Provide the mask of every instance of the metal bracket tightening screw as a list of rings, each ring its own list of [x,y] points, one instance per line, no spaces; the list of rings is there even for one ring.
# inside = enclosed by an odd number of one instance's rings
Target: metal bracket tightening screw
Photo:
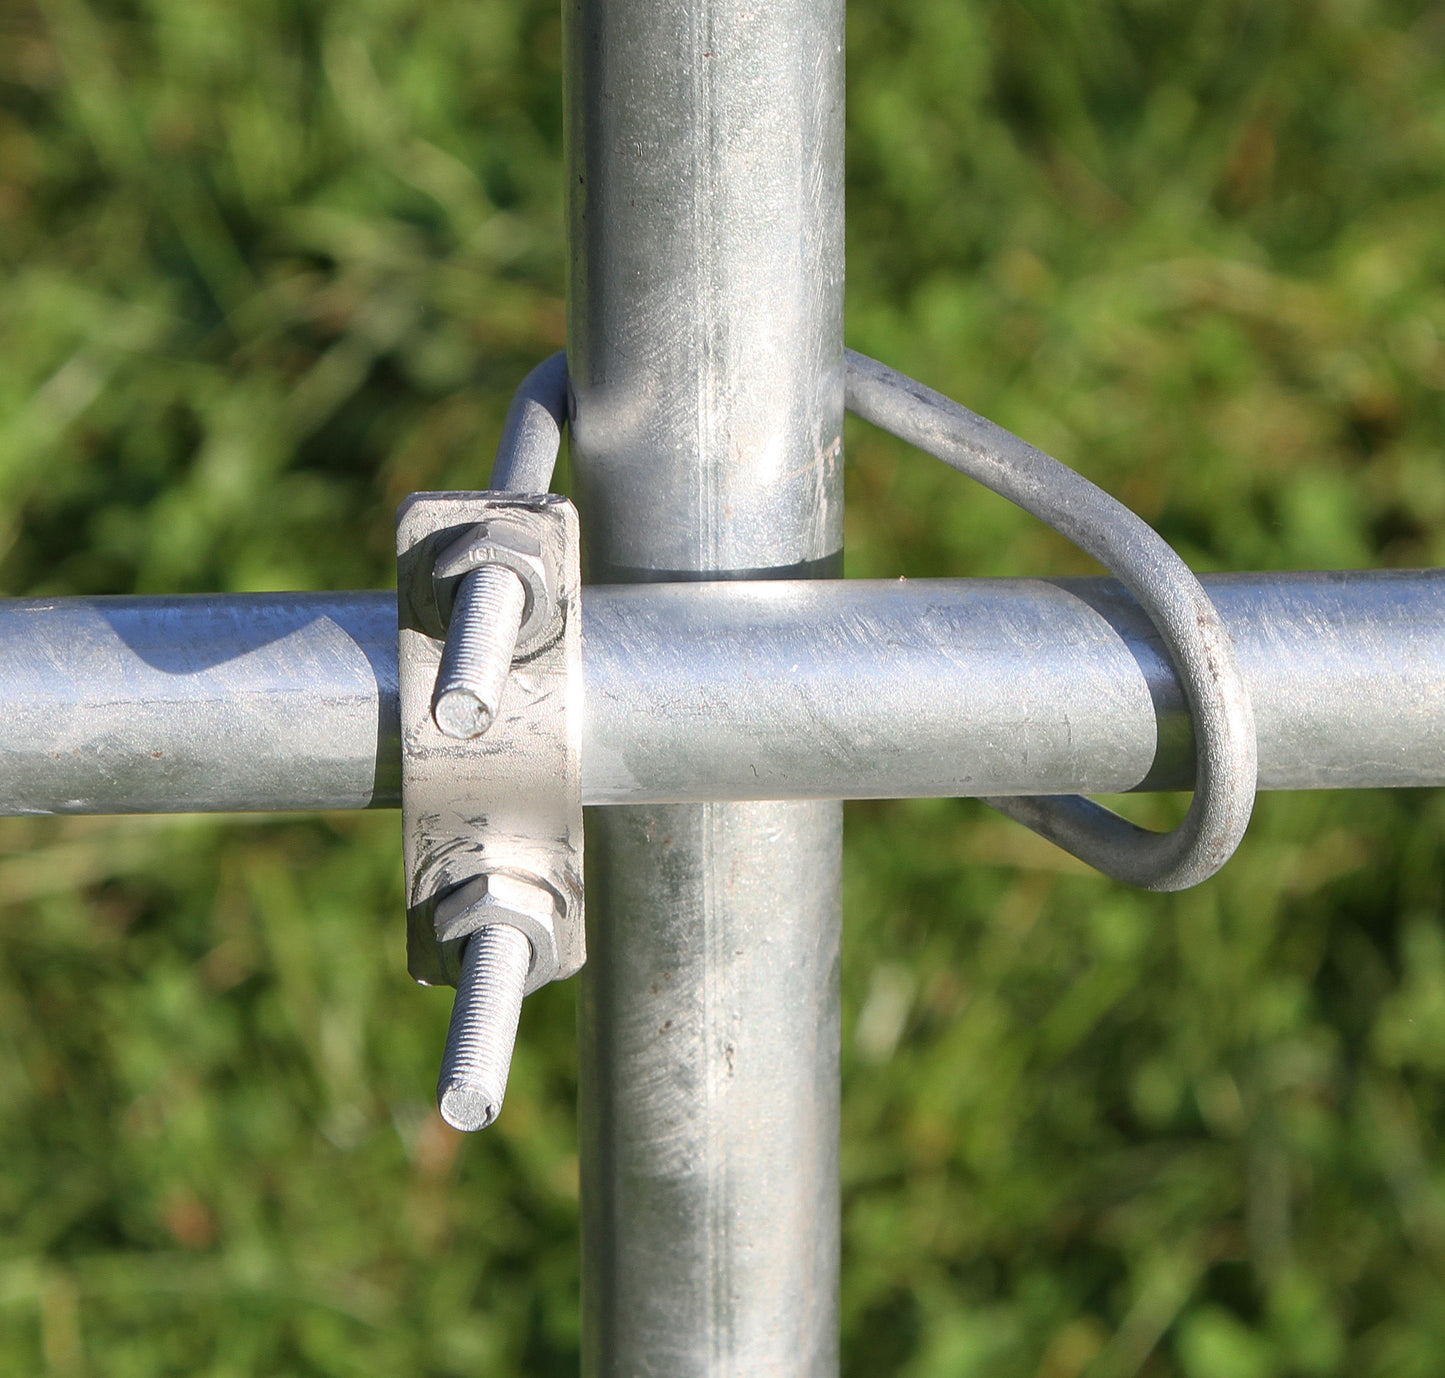
[[[456,983],[457,991],[437,1092],[442,1117],[457,1129],[476,1130],[493,1123],[504,1099],[523,996],[543,984],[576,971],[583,960],[579,707],[580,649],[576,517],[569,503],[551,496],[461,493],[412,495],[398,517],[399,658],[403,748],[403,821],[407,868],[409,967],[424,984]]]
[[[462,964],[437,1091],[439,1108],[444,1119],[455,1128],[469,1131],[486,1127],[495,1120],[504,1099],[522,998],[555,977],[558,969],[556,935],[563,908],[550,888],[532,878],[488,873],[447,894],[436,905],[436,929],[442,939],[463,936]]]
[[[446,620],[446,640],[431,705],[438,729],[455,739],[471,739],[487,731],[499,710],[501,697],[514,657],[555,633],[556,575],[540,543],[525,530],[503,520],[475,525],[440,553],[431,576],[438,613]]]
[[[528,970],[532,955],[530,943],[521,931],[506,924],[494,924],[475,933],[465,941],[461,973],[454,1002],[437,1089],[438,1106],[443,1119],[455,1129],[472,1132],[494,1123],[504,1100]]]
[[[498,713],[529,604],[536,610],[551,598],[542,563],[514,539],[511,544],[495,541],[486,527],[480,525],[440,555],[432,578],[443,590],[447,579],[459,573],[431,707],[437,727],[450,737],[466,741],[486,732]],[[465,1132],[485,1128],[494,1121],[503,1103],[523,998],[535,959],[528,936],[508,922],[492,922],[463,939],[462,963],[437,1090],[438,1108],[446,1122]],[[534,576],[531,589],[516,569],[500,561],[521,556]],[[445,927],[439,905],[437,931]]]
[[[511,666],[526,604],[526,590],[519,576],[504,566],[487,566],[464,575],[457,593],[433,698],[433,715],[440,730],[455,739],[470,739],[488,730],[499,708],[502,692]]]

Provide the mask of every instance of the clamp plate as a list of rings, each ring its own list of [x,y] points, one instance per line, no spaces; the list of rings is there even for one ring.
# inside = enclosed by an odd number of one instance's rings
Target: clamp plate
[[[579,530],[576,508],[562,496],[490,492],[414,493],[399,508],[397,543],[403,835],[408,909],[408,970],[422,984],[457,984],[464,932],[436,933],[436,900],[483,875],[510,875],[545,884],[557,898],[557,978],[573,974],[584,962],[581,778],[581,672]],[[438,556],[468,531],[491,520],[524,530],[538,541],[556,575],[554,635],[513,662],[495,719],[484,735],[463,741],[442,734],[432,717],[432,699],[446,630],[432,578]]]

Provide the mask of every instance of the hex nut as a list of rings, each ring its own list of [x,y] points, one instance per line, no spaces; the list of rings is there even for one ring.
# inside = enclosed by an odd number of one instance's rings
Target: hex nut
[[[444,626],[449,622],[459,583],[468,573],[491,564],[512,570],[521,580],[527,595],[515,654],[528,655],[550,643],[560,633],[562,621],[557,595],[558,576],[547,546],[521,524],[502,515],[473,526],[439,553],[433,568],[432,582],[436,605]]]
[[[434,914],[435,933],[439,943],[451,942],[468,936],[492,924],[506,924],[520,929],[532,945],[532,959],[524,992],[528,994],[555,979],[560,965],[556,934],[563,906],[554,889],[540,881],[502,872],[483,874],[448,892],[436,902]]]

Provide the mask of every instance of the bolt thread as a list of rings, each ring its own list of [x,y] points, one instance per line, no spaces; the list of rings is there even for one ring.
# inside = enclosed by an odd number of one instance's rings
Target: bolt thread
[[[485,732],[498,712],[503,690],[509,673],[525,609],[526,593],[522,580],[512,569],[490,564],[467,574],[460,582],[449,624],[433,699],[433,716],[441,731],[455,738],[472,738]]]
[[[532,961],[531,943],[522,931],[508,924],[492,924],[469,936],[463,949],[461,971],[438,1082],[438,1105],[445,1122],[460,1130],[473,1131],[487,1127],[497,1118],[504,1100],[526,981]]]

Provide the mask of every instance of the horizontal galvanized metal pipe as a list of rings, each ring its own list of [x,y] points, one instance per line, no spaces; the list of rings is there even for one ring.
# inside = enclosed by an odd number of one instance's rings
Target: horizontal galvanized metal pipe
[[[0,602],[0,814],[317,810],[399,805],[400,787],[396,595],[392,593],[311,593],[11,600]]]
[[[1193,747],[1179,685],[1139,608],[1110,580],[713,582],[593,587],[584,591],[584,802],[592,804],[703,800],[1093,792],[1189,787]],[[386,592],[32,600],[0,602],[0,812],[12,814],[344,809],[398,803],[395,598]],[[1235,639],[1257,718],[1262,789],[1445,785],[1445,571],[1216,575],[1204,581]]]

